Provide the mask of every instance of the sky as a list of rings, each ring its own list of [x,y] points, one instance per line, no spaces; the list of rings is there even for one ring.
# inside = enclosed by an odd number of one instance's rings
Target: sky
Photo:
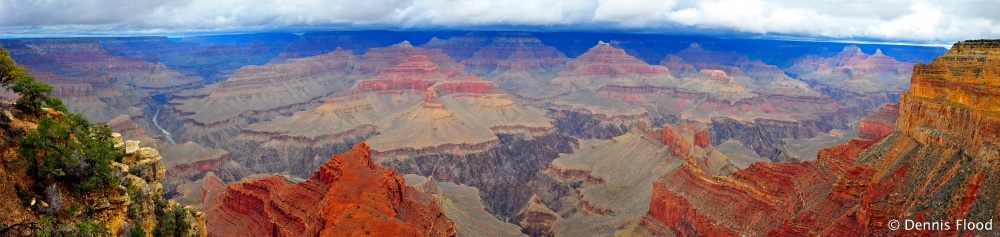
[[[967,39],[1000,38],[1000,0],[898,1],[838,0],[657,0],[453,0],[0,0],[0,35],[8,37],[26,36],[95,35],[182,35],[230,32],[385,29],[392,30],[517,30],[540,31],[603,31],[672,34],[697,34],[701,32],[755,36],[772,36],[844,40],[862,40],[887,42],[948,43]]]

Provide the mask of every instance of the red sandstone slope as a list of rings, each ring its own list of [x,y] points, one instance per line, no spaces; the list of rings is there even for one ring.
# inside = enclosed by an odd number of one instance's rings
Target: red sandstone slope
[[[930,65],[919,64],[915,67],[910,93],[903,93],[895,132],[880,140],[866,141],[853,140],[847,143],[820,151],[817,161],[798,163],[756,163],[727,177],[713,177],[705,175],[687,165],[665,176],[654,184],[654,197],[643,225],[655,233],[689,235],[855,236],[868,235],[906,235],[910,236],[943,235],[996,235],[996,231],[972,231],[959,228],[953,220],[985,221],[1000,219],[997,198],[1000,194],[1000,176],[995,175],[1000,169],[1000,149],[996,145],[1000,140],[1000,107],[996,106],[1000,95],[1000,72],[1000,41],[969,41],[956,43],[950,51],[934,60]],[[894,230],[888,224],[892,221],[948,222],[951,228],[941,231]]]
[[[218,185],[206,187],[204,205],[210,236],[359,236],[363,235],[386,236],[456,236],[454,224],[444,216],[434,197],[421,193],[412,187],[404,185],[403,177],[391,168],[385,168],[371,162],[371,150],[365,143],[359,143],[347,153],[334,156],[307,180],[293,184],[277,176],[258,179],[246,180],[241,184],[229,184],[221,194]],[[205,184],[216,184],[215,180],[207,180]]]

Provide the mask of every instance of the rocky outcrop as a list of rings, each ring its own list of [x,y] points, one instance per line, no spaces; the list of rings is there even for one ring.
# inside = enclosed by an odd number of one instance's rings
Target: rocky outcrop
[[[996,41],[967,41],[956,43],[949,52],[929,63],[915,66],[910,91],[902,95],[895,132],[880,140],[865,141],[857,140],[822,150],[816,162],[764,164],[756,163],[727,177],[713,177],[698,173],[696,169],[682,168],[666,176],[654,185],[654,198],[644,222],[653,233],[688,235],[856,235],[993,235],[997,230],[971,230],[952,221],[957,219],[986,221],[1000,217],[995,199],[1000,183],[997,177],[986,175],[998,171],[997,158],[998,126],[995,103],[998,81],[993,69],[999,64],[1000,44]],[[892,220],[901,222],[908,220],[937,223],[941,230],[892,229]]]
[[[116,150],[123,153],[122,163],[113,163],[112,167],[118,172],[122,174],[123,181],[129,187],[117,186],[118,197],[106,196],[91,196],[87,203],[97,203],[96,209],[103,210],[103,218],[110,230],[124,234],[123,225],[141,225],[146,233],[153,233],[153,227],[161,224],[156,213],[168,212],[181,205],[173,201],[163,200],[163,186],[160,182],[164,180],[165,169],[158,150],[147,147],[139,147],[139,141],[123,141],[120,134],[112,134]],[[190,224],[188,232],[195,236],[205,236],[206,225],[203,213],[190,206],[185,206],[182,218]],[[132,223],[126,223],[127,215],[133,218]],[[165,202],[166,206],[161,206],[160,202]],[[117,202],[113,200],[120,200],[125,202]],[[165,208],[162,210],[155,210],[158,208]],[[114,193],[109,191],[106,195]]]
[[[216,181],[210,180],[205,183],[216,183],[206,186],[204,206],[209,227],[209,236],[228,236],[236,234],[244,234],[256,236],[310,236],[365,235],[456,236],[455,224],[444,215],[435,198],[404,184],[403,177],[393,169],[380,166],[372,162],[370,148],[364,143],[359,143],[347,153],[334,156],[307,180],[293,184],[278,176],[247,180],[240,184],[229,184],[221,194]]]

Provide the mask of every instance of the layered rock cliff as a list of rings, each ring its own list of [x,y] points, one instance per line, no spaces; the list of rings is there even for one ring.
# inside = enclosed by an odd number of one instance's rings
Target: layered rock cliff
[[[902,95],[895,131],[884,138],[870,141],[853,140],[847,143],[820,151],[817,162],[756,164],[729,177],[709,176],[684,167],[665,176],[654,185],[653,202],[643,223],[655,233],[689,235],[935,235],[994,235],[998,230],[976,231],[960,226],[953,220],[986,221],[1000,217],[996,201],[1000,180],[992,174],[999,169],[996,160],[1000,155],[996,146],[1000,132],[996,104],[1000,75],[993,69],[1000,65],[1000,42],[985,40],[958,42],[950,50],[927,65],[915,65],[909,92]],[[893,229],[889,223],[906,221],[935,222],[942,227],[947,222],[950,228],[938,230]]]
[[[203,207],[206,213],[210,236],[252,235],[257,236],[313,236],[368,235],[443,236],[456,236],[455,224],[446,217],[435,198],[404,184],[403,176],[391,168],[386,168],[372,162],[370,148],[364,143],[359,143],[346,153],[334,156],[309,178],[302,182],[294,183],[277,176],[246,180],[239,184],[230,184],[222,189],[214,179],[206,181]]]

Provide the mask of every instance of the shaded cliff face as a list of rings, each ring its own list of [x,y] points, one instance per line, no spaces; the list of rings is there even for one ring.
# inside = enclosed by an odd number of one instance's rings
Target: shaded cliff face
[[[396,173],[395,169],[382,167],[372,162],[370,148],[364,143],[359,143],[346,153],[331,157],[322,167],[307,180],[293,184],[278,176],[247,180],[239,184],[230,184],[223,189],[215,179],[205,181],[204,207],[209,228],[209,236],[229,236],[239,234],[258,236],[312,236],[359,235],[456,236],[455,224],[445,216],[434,197],[420,192],[410,186],[405,185],[401,174]]]
[[[995,235],[997,230],[977,231],[958,228],[953,220],[987,221],[1000,218],[996,200],[1000,186],[1000,177],[993,175],[1000,168],[996,161],[1000,154],[996,146],[1000,132],[996,105],[998,78],[995,68],[1000,64],[1000,41],[966,41],[955,44],[950,51],[928,64],[915,65],[909,93],[902,95],[895,132],[884,138],[870,141],[853,140],[841,145],[821,150],[817,161],[798,163],[757,163],[728,177],[711,177],[683,167],[661,178],[654,186],[653,202],[643,223],[654,233],[669,233],[685,235],[833,235],[837,236],[876,235]],[[943,231],[891,230],[888,224],[891,220],[945,221],[950,223],[951,229]],[[870,121],[884,120],[878,112]]]

